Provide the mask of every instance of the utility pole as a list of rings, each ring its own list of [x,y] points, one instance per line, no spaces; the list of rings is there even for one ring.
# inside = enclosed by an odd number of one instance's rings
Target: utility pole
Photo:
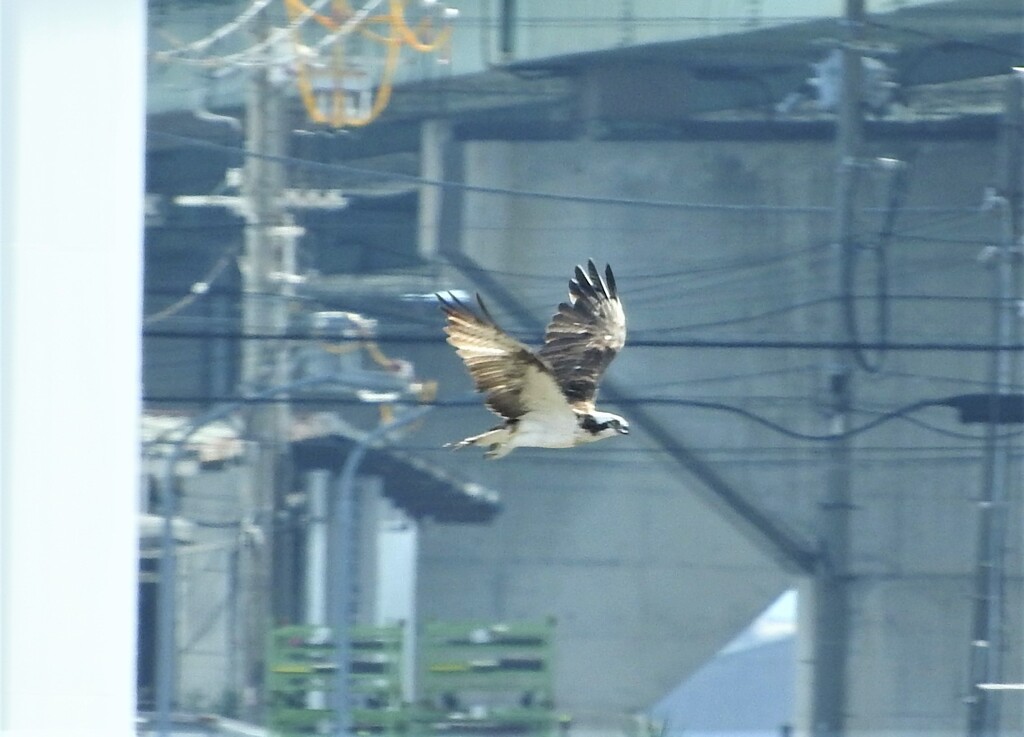
[[[847,672],[850,630],[849,560],[851,499],[851,448],[848,436],[852,390],[852,359],[849,349],[840,347],[833,354],[828,372],[829,416],[828,468],[824,494],[819,511],[819,557],[812,584],[813,647],[809,701],[809,728],[813,737],[837,737],[846,731]],[[856,248],[855,227],[856,182],[858,175],[862,136],[861,102],[862,88],[862,63],[860,49],[864,15],[864,0],[846,0],[843,32],[840,44],[841,84],[836,131],[836,176],[833,256],[837,295],[833,331],[835,342],[840,346],[849,340],[843,295],[849,289],[852,249]]]
[[[242,284],[242,334],[286,333],[288,325],[288,299],[280,285],[288,283],[280,276],[293,273],[295,233],[288,220],[281,200],[287,178],[281,158],[287,153],[288,130],[285,95],[274,83],[274,71],[269,60],[253,69],[247,91],[245,133],[246,158],[241,189],[246,218],[244,250],[240,265]],[[257,720],[261,711],[265,640],[272,618],[272,526],[277,486],[283,478],[281,444],[288,438],[290,415],[286,396],[280,402],[258,403],[247,409],[246,432],[252,443],[243,502],[243,545],[240,557],[241,642],[237,643],[241,653],[242,717]],[[239,394],[249,397],[268,387],[287,384],[290,380],[289,352],[285,342],[248,340],[243,342]]]
[[[986,432],[983,488],[978,503],[978,535],[969,666],[967,733],[970,737],[994,735],[999,731],[1001,718],[1000,693],[985,689],[982,685],[1001,682],[1004,676],[1005,582],[1005,565],[1009,494],[1013,477],[1013,445],[1007,437],[1000,437],[1003,426],[999,416],[999,396],[1013,392],[1019,369],[1016,355],[1004,350],[993,352],[990,368],[990,390],[991,404]],[[986,261],[993,269],[993,344],[1001,348],[1018,343],[1020,337],[1019,294],[1021,264],[1022,136],[1024,132],[1024,110],[1022,106],[1022,75],[1014,72],[1007,80],[1002,136],[1003,175],[997,191],[990,198],[988,204],[998,209],[1003,223],[1001,244]]]
[[[304,229],[295,225],[291,210],[339,210],[347,206],[347,199],[337,189],[321,190],[288,188],[283,160],[286,155],[289,129],[286,96],[277,83],[272,58],[252,70],[247,91],[245,130],[245,148],[248,153],[243,170],[228,170],[224,183],[227,189],[241,188],[238,194],[184,195],[174,198],[178,206],[223,207],[245,218],[244,251],[239,263],[242,280],[242,334],[283,334],[288,331],[297,281],[296,244]],[[232,689],[241,694],[241,716],[258,720],[266,636],[275,611],[272,527],[277,488],[288,481],[282,460],[291,425],[287,394],[274,394],[275,402],[254,404],[245,410],[246,436],[252,441],[240,507],[242,548],[234,559],[232,592],[238,590],[230,617],[229,680]],[[288,341],[248,340],[242,343],[238,394],[244,398],[264,394],[268,387],[286,386],[292,382],[292,359]],[[164,680],[174,677],[168,670]],[[160,691],[170,693],[171,685]]]

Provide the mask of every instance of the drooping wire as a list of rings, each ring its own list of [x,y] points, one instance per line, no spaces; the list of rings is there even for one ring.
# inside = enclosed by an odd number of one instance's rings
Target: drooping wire
[[[248,7],[233,20],[219,27],[204,37],[190,43],[156,53],[157,60],[168,60],[193,53],[201,53],[217,42],[239,31],[261,12],[267,8],[274,0],[254,0]]]
[[[198,281],[194,282],[190,292],[166,307],[143,318],[143,325],[148,326],[168,318],[176,314],[189,306],[208,293],[211,286],[234,260],[240,249],[237,245],[229,247],[206,273]]]
[[[901,419],[933,432],[963,440],[982,441],[984,437],[945,429],[912,417],[915,413],[926,408],[951,406],[949,398],[925,399],[907,404],[890,411],[877,413],[874,418],[838,434],[827,433],[821,434],[799,432],[743,407],[723,402],[658,396],[632,397],[607,401],[609,405],[625,407],[635,406],[682,407],[729,413],[738,416],[791,439],[814,442],[826,442],[841,438],[851,438],[865,433],[897,419]],[[272,399],[261,399],[251,400],[239,397],[181,396],[150,396],[143,396],[144,403],[231,401],[241,404],[263,404],[277,401]],[[351,397],[329,396],[302,396],[289,399],[294,403],[322,406],[335,405],[364,405],[361,399]],[[479,406],[479,402],[475,398],[455,400],[434,400],[429,403],[435,407],[445,409],[462,409]],[[998,435],[1000,439],[1019,437],[1024,431],[1018,430]],[[394,404],[410,404],[409,400],[398,400]]]
[[[901,161],[895,163],[889,186],[887,203],[882,213],[882,221],[875,242],[869,246],[856,241],[843,250],[843,317],[847,334],[851,342],[859,346],[851,352],[857,364],[868,373],[878,373],[883,365],[887,352],[884,347],[877,350],[874,358],[870,358],[865,350],[859,347],[862,340],[854,289],[857,265],[861,251],[869,252],[873,257],[875,275],[876,327],[876,342],[883,346],[887,344],[890,330],[889,272],[888,249],[894,233],[896,218],[903,204],[907,189],[907,164]]]
[[[860,253],[864,250],[873,256],[875,276],[876,328],[877,342],[884,346],[888,341],[889,324],[888,275],[888,266],[885,248],[879,244],[869,246],[855,240],[848,248],[843,249],[843,272],[844,276],[842,300],[842,314],[847,335],[851,342],[858,345],[851,353],[859,367],[870,373],[876,373],[881,369],[887,352],[885,348],[879,348],[874,359],[869,358],[866,351],[859,347],[862,339],[853,289]]]
[[[153,57],[159,61],[170,61],[204,67],[239,67],[263,64],[266,52],[285,41],[290,34],[312,19],[314,15],[332,0],[315,0],[307,9],[291,20],[287,27],[272,29],[266,38],[238,52],[221,56],[213,56],[196,58],[188,57],[189,53],[205,50],[209,45],[205,38],[181,48],[157,52]],[[209,42],[218,41],[237,31],[258,13],[246,11],[238,19],[216,31],[207,38],[217,35]],[[382,0],[370,0],[375,5]],[[261,5],[262,1],[253,4]]]

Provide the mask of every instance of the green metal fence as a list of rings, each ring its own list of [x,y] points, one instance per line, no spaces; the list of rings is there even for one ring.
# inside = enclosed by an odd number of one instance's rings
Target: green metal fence
[[[535,622],[456,622],[428,621],[419,631],[417,651],[417,698],[414,704],[402,703],[402,627],[353,628],[350,655],[351,724],[353,733],[403,737],[432,737],[436,735],[520,735],[548,737],[567,730],[569,720],[555,711],[553,663],[554,620]],[[338,651],[328,628],[294,626],[277,629],[270,636],[267,663],[268,726],[276,737],[297,737],[335,733],[337,721],[330,706]]]

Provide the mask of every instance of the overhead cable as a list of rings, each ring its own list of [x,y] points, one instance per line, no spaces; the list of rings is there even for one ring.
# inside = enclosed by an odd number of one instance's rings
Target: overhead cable
[[[193,53],[201,53],[217,42],[237,32],[271,4],[275,0],[254,0],[247,8],[234,19],[218,28],[206,36],[193,42],[170,49],[158,52],[154,55],[158,60],[165,61],[180,56]]]
[[[829,433],[816,434],[797,431],[742,407],[722,402],[670,397],[651,396],[614,400],[608,400],[606,404],[624,407],[636,406],[657,407],[682,407],[730,413],[763,426],[777,433],[796,440],[819,442],[830,442],[838,438],[849,438],[863,434],[896,419],[911,420],[910,415],[929,407],[952,407],[950,398],[926,399],[910,403],[890,411],[879,414],[873,419],[848,429],[841,434]],[[174,403],[223,401],[241,404],[260,404],[281,400],[270,398],[248,398],[240,397],[218,398],[212,397],[160,396],[143,396],[143,401],[147,403]],[[321,396],[292,396],[289,401],[296,404],[334,405],[345,404],[366,404],[357,398],[325,395]],[[951,431],[918,420],[914,423],[922,428],[960,439],[983,441],[986,437]],[[429,403],[432,407],[446,409],[477,407],[476,399],[436,400]],[[1024,432],[1019,430],[999,435],[1006,438],[1019,436]],[[407,403],[400,400],[395,404]]]
[[[667,339],[636,337],[629,340],[629,347],[634,348],[667,349],[672,348],[799,350],[883,350],[917,352],[942,352],[983,353],[1000,352],[1015,353],[1024,352],[1024,343],[1001,345],[989,343],[962,341],[951,342],[931,341],[892,341],[885,343],[866,341],[859,342],[830,340],[677,338]],[[323,336],[317,336],[304,332],[260,332],[187,330],[183,329],[145,329],[142,336],[148,338],[191,339],[219,339],[285,341],[309,341],[322,340]],[[381,343],[444,344],[444,337],[440,335],[394,335],[379,335],[376,340]],[[512,333],[513,337],[529,340],[530,336]],[[349,339],[338,337],[331,340],[344,341]]]
[[[147,134],[159,139],[204,149],[236,154],[313,170],[349,174],[356,174],[466,192],[587,204],[612,205],[661,209],[792,214],[831,214],[834,207],[827,205],[817,206],[811,205],[793,206],[758,204],[705,203],[605,196],[581,195],[471,184],[447,180],[422,177],[404,173],[371,169],[343,164],[317,161],[288,156],[260,153],[239,147],[152,129]],[[979,208],[956,208],[932,206],[904,208],[904,212],[929,213],[977,213]]]

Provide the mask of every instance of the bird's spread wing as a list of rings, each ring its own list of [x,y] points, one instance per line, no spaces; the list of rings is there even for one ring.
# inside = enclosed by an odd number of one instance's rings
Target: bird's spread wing
[[[603,280],[593,261],[588,261],[587,272],[577,265],[574,278],[569,283],[570,301],[559,305],[547,328],[544,344],[537,354],[551,366],[562,391],[570,403],[592,409],[600,380],[605,370],[625,342],[626,332],[625,314],[618,296],[614,277],[610,266],[606,266]]]
[[[437,294],[447,319],[446,332],[450,343],[466,365],[478,391],[485,394],[487,404],[493,411],[507,419],[516,419],[531,411],[551,411],[563,407],[567,413],[569,408],[549,366],[526,346],[510,336],[497,326],[478,295],[477,300],[480,310],[479,315],[450,293],[446,295]]]

